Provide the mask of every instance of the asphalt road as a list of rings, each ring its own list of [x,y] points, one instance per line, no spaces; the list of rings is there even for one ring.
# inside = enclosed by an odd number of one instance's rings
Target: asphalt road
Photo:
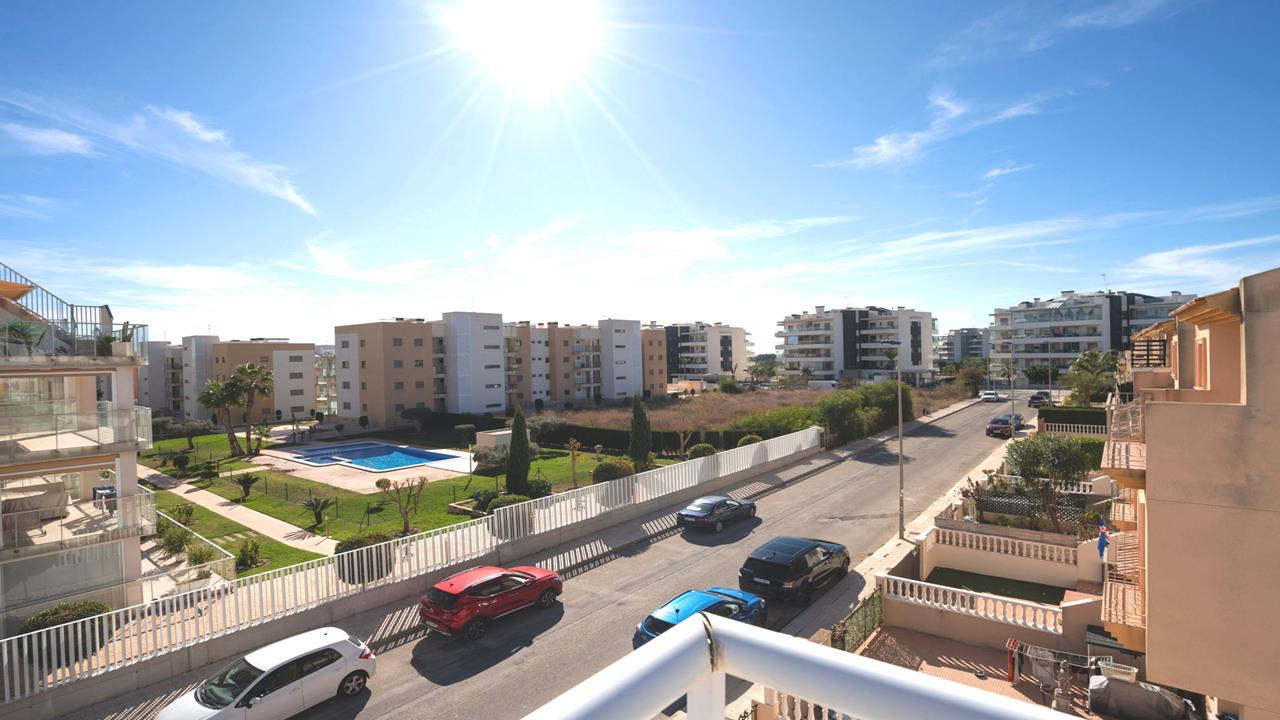
[[[722,533],[675,533],[571,577],[559,604],[549,610],[526,610],[496,622],[481,641],[472,643],[430,635],[381,652],[370,691],[355,698],[331,700],[298,716],[310,720],[366,719],[443,720],[482,717],[498,720],[521,717],[629,652],[633,628],[646,614],[683,590],[719,585],[736,586],[737,571],[746,553],[775,535],[803,535],[836,541],[848,545],[854,565],[897,532],[897,484],[896,443],[879,445],[758,500],[759,517],[731,526]],[[1008,405],[978,404],[909,433],[906,443],[907,519],[912,518],[996,448],[1002,441],[984,436],[985,421],[992,415],[1008,411]],[[779,628],[802,609],[772,601],[769,626]],[[862,583],[862,579],[851,574],[842,583]],[[1031,416],[1022,400],[1023,415]]]

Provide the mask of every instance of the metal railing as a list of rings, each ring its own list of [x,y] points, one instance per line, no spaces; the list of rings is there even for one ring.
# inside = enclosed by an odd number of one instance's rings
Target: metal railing
[[[147,358],[145,350],[148,337],[148,327],[144,325],[101,323],[84,324],[51,322],[42,320],[15,318],[7,319],[0,315],[0,360],[17,362],[65,357],[101,357],[128,358],[145,365]]]
[[[822,434],[816,427],[763,442],[566,493],[498,509],[493,515],[220,584],[160,598],[152,602],[30,633],[0,640],[5,703],[148,660],[210,639],[285,617],[374,588],[454,567],[492,552],[503,543],[599,516],[630,504],[658,497],[817,446]]]
[[[1061,492],[1071,494],[1093,494],[1095,487],[1095,479],[1087,479],[1076,481],[1065,481],[1058,483],[1058,488]],[[1014,485],[1021,485],[1023,481],[1023,477],[1016,475],[1011,475],[993,474],[991,477],[993,481],[1006,483]]]
[[[948,546],[1071,565],[1076,565],[1078,558],[1077,548],[1051,544],[977,532],[968,532],[944,528],[936,528],[936,542]]]
[[[110,499],[82,501],[0,515],[0,548],[7,550],[34,546],[43,549],[54,550],[118,540],[122,538],[149,534],[154,531],[156,512],[153,495],[143,494]]]
[[[688,720],[724,720],[726,713],[726,679],[730,676],[765,686],[765,702],[756,711],[768,709],[774,717],[881,720],[908,718],[972,718],[976,720],[1052,720],[1070,717],[1042,707],[768,630],[705,613],[682,622],[526,716],[526,720],[648,720],[684,696]]]
[[[152,439],[151,416],[150,408],[139,406],[117,409],[109,402],[98,402],[99,408],[94,412],[48,414],[0,417],[0,460],[32,460],[43,454],[77,451],[96,452],[103,446],[124,443],[144,443],[149,445]]]
[[[1106,403],[1108,432],[1108,440],[1120,442],[1145,442],[1145,419],[1144,404],[1141,397],[1128,393],[1113,392],[1109,395]]]
[[[1060,608],[1017,599],[970,591],[877,573],[877,585],[886,600],[894,599],[922,606],[971,616],[1040,631],[1058,634],[1062,633],[1062,612]]]

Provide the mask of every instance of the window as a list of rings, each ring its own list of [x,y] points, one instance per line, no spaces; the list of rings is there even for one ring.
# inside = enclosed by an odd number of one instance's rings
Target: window
[[[404,344],[402,338],[397,337],[392,339],[392,347],[400,347]]]
[[[367,362],[361,359],[360,364],[360,368],[364,370],[367,366]]]
[[[342,382],[342,389],[350,389],[350,382],[346,381]]]
[[[487,389],[499,389],[503,386],[500,384],[486,384],[484,387]]]
[[[367,382],[361,382],[360,387],[361,390],[367,390]]]
[[[290,409],[291,413],[301,413],[305,412],[305,406],[291,406]]]
[[[620,381],[624,381],[627,379],[626,376],[618,376],[614,378],[616,379],[614,380]]]
[[[467,594],[473,597],[489,597],[496,594],[501,591],[502,587],[501,579],[494,579],[479,584],[471,588]]]
[[[1207,339],[1199,337],[1196,341],[1195,368],[1194,387],[1197,389],[1208,389],[1208,370]]]
[[[526,583],[522,580],[513,576],[505,576],[500,581],[500,588],[499,592],[503,592],[521,587]]]
[[[500,330],[500,327],[496,325],[483,325],[483,329],[486,330]]]
[[[620,344],[616,344],[615,347],[617,349],[626,349],[626,345]]]
[[[342,654],[331,648],[327,648],[303,657],[298,663],[299,667],[299,677],[304,677],[338,661],[342,658]]]
[[[351,403],[349,402],[343,402],[342,406],[344,410],[350,410],[351,408]]]
[[[623,360],[616,360],[614,365],[625,365],[627,361]]]
[[[290,396],[300,396],[304,394],[304,389],[290,389]]]
[[[493,364],[495,365],[486,365],[485,364],[484,369],[500,369],[500,365]]]
[[[360,339],[359,342],[359,346],[362,348],[366,346],[366,342],[364,339]]]
[[[288,374],[290,379],[303,379],[303,372],[292,372]]]
[[[405,408],[405,405],[402,403],[396,403],[394,406],[394,411],[398,412],[402,412]]]
[[[284,688],[298,679],[298,665],[295,661],[289,663],[271,672],[260,681],[250,693],[250,697],[263,697],[277,690]]]
[[[344,340],[342,341],[341,342],[341,348],[346,349],[350,347],[349,341],[345,340]]]
[[[562,340],[564,348],[565,347],[568,347],[569,343],[568,340],[564,340],[563,342]]]
[[[566,372],[563,376],[565,380],[568,380],[570,378],[570,374]]]
[[[485,345],[484,344],[483,349],[488,350],[497,350],[501,349],[500,346],[496,345]]]
[[[711,612],[716,615],[728,618],[731,618],[741,610],[741,605],[733,602],[726,602],[718,605],[711,609]]]
[[[616,329],[614,330],[615,334],[625,334],[626,330],[624,329]]]
[[[289,362],[294,363],[299,362],[303,362],[303,355],[289,355]]]
[[[393,390],[404,390],[404,383],[401,381],[397,381],[393,383]]]
[[[424,367],[424,359],[416,359],[412,362],[414,362],[413,367],[420,368]]]
[[[486,404],[486,408],[500,408],[502,407],[502,403],[489,403],[491,404]]]
[[[368,407],[367,403],[362,403],[361,406],[361,411],[363,412],[367,412],[368,408]]]
[[[393,368],[403,368],[403,360],[394,360],[393,363]]]
[[[344,369],[349,369],[350,365],[349,361],[342,361],[341,364],[341,368]]]
[[[417,380],[416,382],[415,380],[415,389],[424,389],[425,387],[425,381],[421,380]]]

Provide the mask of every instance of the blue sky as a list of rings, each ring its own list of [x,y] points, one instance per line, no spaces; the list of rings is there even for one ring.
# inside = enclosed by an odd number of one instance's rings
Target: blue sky
[[[0,259],[74,302],[111,304],[118,318],[151,324],[156,339],[200,332],[331,341],[333,325],[395,316],[434,317],[451,310],[497,311],[514,320],[589,322],[601,317],[732,322],[753,331],[758,351],[771,352],[776,319],[818,305],[905,305],[933,311],[943,328],[986,323],[992,307],[1067,290],[1115,289],[1208,292],[1280,263],[1280,137],[1277,132],[1280,4],[1173,0],[1037,3],[619,3],[578,0],[517,21],[501,3],[233,2],[10,2],[0,14]]]

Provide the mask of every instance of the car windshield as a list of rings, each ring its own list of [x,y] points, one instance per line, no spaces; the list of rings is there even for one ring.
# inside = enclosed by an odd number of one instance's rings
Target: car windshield
[[[224,708],[234,702],[263,672],[242,658],[229,665],[213,677],[198,686],[195,692],[195,699],[203,705],[213,708]]]
[[[647,616],[643,623],[646,630],[655,635],[659,635],[672,627],[673,624],[657,618],[653,616]]]
[[[774,580],[779,580],[784,579],[787,573],[787,566],[785,565],[753,558],[748,558],[744,564],[744,568],[753,575],[767,579]]]
[[[442,607],[452,607],[456,602],[459,596],[434,587],[429,590],[427,600],[429,604]]]
[[[696,501],[687,507],[686,506],[686,511],[693,512],[708,512],[712,510],[714,506],[714,503],[709,501]]]
[[[998,416],[991,419],[990,424],[995,425],[1009,425],[1009,420],[1008,416]]]

